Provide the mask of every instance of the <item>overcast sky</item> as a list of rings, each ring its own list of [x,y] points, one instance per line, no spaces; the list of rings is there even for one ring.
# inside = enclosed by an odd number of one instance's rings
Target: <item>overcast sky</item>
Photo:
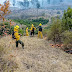
[[[1,5],[5,0],[0,0]],[[22,0],[15,0],[18,1],[24,1]],[[11,1],[13,0],[9,0]]]
[[[0,0],[0,3],[2,3],[6,0]]]
[[[0,0],[1,5],[5,0]],[[24,1],[22,0],[15,0],[18,1]],[[8,0],[11,1],[13,0]]]
[[[71,3],[72,5],[72,0],[62,0],[65,2]],[[0,0],[1,5],[5,0]],[[25,1],[23,0],[15,0],[18,1]],[[10,4],[12,1],[14,0],[10,0]],[[43,1],[41,0],[40,0],[38,1]],[[32,0],[28,0],[30,1]],[[53,1],[54,0],[52,0],[52,1]],[[55,0],[55,1],[56,1],[57,0]]]

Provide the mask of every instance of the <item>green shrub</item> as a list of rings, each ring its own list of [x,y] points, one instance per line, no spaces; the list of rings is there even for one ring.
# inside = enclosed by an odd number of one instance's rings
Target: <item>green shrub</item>
[[[48,40],[53,40],[54,37],[50,34],[52,34],[52,31],[50,30],[48,30],[47,35]]]
[[[19,33],[23,35],[24,34],[24,30],[20,29],[19,28]]]
[[[4,22],[4,24],[3,26],[3,23],[0,23],[0,35],[2,36],[4,33],[5,32],[8,34],[12,34],[13,29],[14,31],[14,26],[11,26],[11,28],[9,22]],[[4,29],[3,27],[5,25]],[[3,33],[3,31],[4,31],[4,32]]]
[[[40,23],[45,24],[46,24],[50,21],[47,19],[40,18],[38,19],[27,20],[23,20],[17,19],[12,21],[15,21],[17,23],[23,24],[30,28],[33,23],[35,27],[39,25]]]
[[[68,31],[66,31],[62,33],[62,38],[64,45],[64,50],[71,49],[72,49],[72,32]]]
[[[72,28],[72,8],[70,7],[68,7],[67,11],[64,11],[63,18],[62,17],[63,27],[66,29],[64,30],[68,30]]]
[[[32,22],[38,22],[43,24],[47,24],[49,21],[49,19],[40,18],[38,19],[33,19]]]
[[[48,26],[43,29],[47,29],[47,30],[51,28],[52,24],[49,25],[48,23]]]
[[[36,29],[35,32],[35,34],[38,34],[38,30],[40,29]]]
[[[65,31],[63,34],[63,38],[64,44],[72,44],[72,32],[69,31]]]
[[[61,23],[62,22],[58,19],[54,21],[49,31],[48,32],[48,39],[54,41],[56,43],[57,42],[61,42],[61,34],[62,32]]]
[[[46,36],[47,36],[48,30],[49,29],[43,29],[43,35]]]

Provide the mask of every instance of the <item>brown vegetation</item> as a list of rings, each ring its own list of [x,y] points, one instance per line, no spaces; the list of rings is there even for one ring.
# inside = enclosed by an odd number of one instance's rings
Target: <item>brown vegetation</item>
[[[15,70],[13,71],[16,72],[71,72],[72,70],[72,61],[71,63],[72,59],[72,55],[68,54],[64,52],[59,48],[53,48],[50,46],[50,42],[47,41],[42,39],[37,39],[37,37],[21,37],[21,39],[24,43],[25,44],[25,48],[24,51],[20,45],[19,45],[18,49],[16,49],[14,40],[11,40],[10,36],[6,36],[8,37],[3,37],[0,41],[0,45],[4,47],[5,54],[3,56],[4,59],[7,60],[13,61],[18,64],[18,68]]]

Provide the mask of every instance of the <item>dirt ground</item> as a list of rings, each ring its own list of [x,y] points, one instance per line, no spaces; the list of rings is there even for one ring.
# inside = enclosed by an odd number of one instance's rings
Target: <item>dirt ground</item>
[[[0,39],[0,45],[4,47],[4,50],[5,52],[3,56],[3,59],[13,61],[18,64],[18,68],[15,70],[13,71],[16,72],[72,72],[72,55],[68,54],[64,52],[59,48],[54,48],[50,47],[50,43],[47,41],[43,39],[40,39],[36,37],[25,37],[27,36],[21,37],[21,39],[24,43],[25,46],[23,50],[20,44],[19,45],[18,49],[16,49],[15,45],[15,41],[10,38],[10,36],[6,36],[8,37],[2,37],[4,38]]]

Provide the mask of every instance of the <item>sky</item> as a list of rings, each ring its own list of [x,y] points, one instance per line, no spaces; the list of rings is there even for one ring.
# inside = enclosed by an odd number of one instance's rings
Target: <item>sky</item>
[[[1,5],[5,0],[0,0]]]
[[[5,0],[0,0],[1,5]],[[24,1],[22,0],[16,0],[19,1]],[[13,0],[9,0],[11,1]]]
[[[64,1],[64,3],[70,4],[69,3],[72,5],[72,0],[63,0]],[[3,4],[3,3],[5,0],[0,0],[0,4]],[[13,0],[10,0],[10,3],[12,5],[12,2]],[[24,1],[24,0],[16,0],[16,1]],[[42,1],[42,0],[39,0],[39,1]],[[31,0],[28,0],[31,1]],[[46,1],[46,0],[43,0]],[[50,0],[53,1],[53,0]],[[56,0],[55,0],[56,1]],[[57,1],[58,1],[58,0]]]
[[[0,0],[1,5],[4,1],[7,1],[5,0]],[[19,1],[24,1],[22,0],[16,0]],[[11,1],[12,0],[10,0],[10,1]]]

